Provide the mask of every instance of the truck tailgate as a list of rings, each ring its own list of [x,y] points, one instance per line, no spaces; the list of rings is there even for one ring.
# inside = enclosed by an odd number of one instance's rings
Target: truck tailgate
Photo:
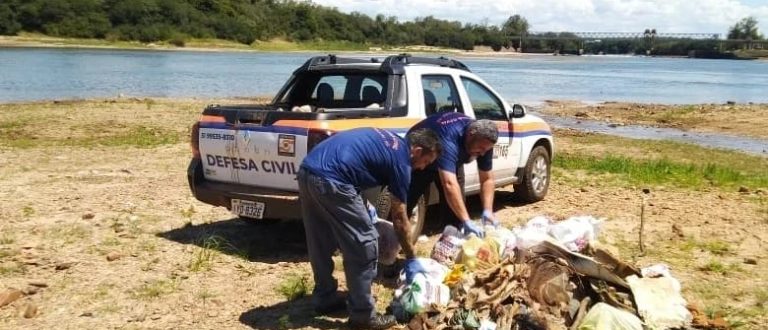
[[[200,122],[199,147],[204,175],[207,180],[292,191],[298,190],[295,176],[307,151],[307,128],[283,125],[278,123],[266,125],[262,122],[250,122],[242,120],[211,122],[204,119]]]

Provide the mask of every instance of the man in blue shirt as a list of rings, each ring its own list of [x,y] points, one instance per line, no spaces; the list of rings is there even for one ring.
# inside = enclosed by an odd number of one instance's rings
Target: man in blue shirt
[[[493,147],[498,138],[498,129],[495,123],[489,120],[475,120],[461,113],[451,112],[434,114],[411,127],[411,131],[428,128],[436,132],[440,138],[443,151],[435,163],[423,170],[414,171],[408,195],[408,212],[412,211],[417,202],[432,182],[437,182],[438,191],[440,195],[440,218],[456,224],[464,230],[465,234],[473,233],[479,236],[483,236],[483,229],[471,220],[464,201],[464,190],[463,165],[472,161],[477,161],[479,179],[481,191],[480,196],[483,208],[482,219],[484,223],[498,224],[493,213],[493,201],[495,186],[492,171]]]
[[[346,302],[349,313],[349,324],[352,328],[383,329],[393,326],[396,322],[394,316],[375,314],[371,290],[372,282],[377,272],[378,244],[378,235],[361,194],[364,189],[387,185],[392,196],[391,214],[398,239],[407,258],[414,258],[413,246],[408,236],[410,227],[405,206],[412,169],[423,169],[439,156],[441,148],[437,135],[429,129],[411,130],[404,139],[389,130],[373,128],[358,128],[333,135],[312,149],[301,164],[297,177],[308,251],[314,277],[313,303],[318,314],[326,314],[344,307],[344,299],[337,294],[337,282],[332,275],[334,267],[332,256],[337,248],[341,250],[348,290]]]

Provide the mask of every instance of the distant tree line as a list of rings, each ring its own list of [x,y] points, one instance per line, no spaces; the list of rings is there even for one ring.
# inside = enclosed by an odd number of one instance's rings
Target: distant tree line
[[[377,16],[373,18],[359,13],[344,14],[333,8],[324,7],[303,1],[279,0],[3,0],[0,4],[0,35],[14,35],[22,31],[38,32],[54,36],[84,38],[102,38],[112,40],[136,40],[144,42],[152,42],[166,40],[181,43],[187,38],[216,38],[236,41],[245,44],[250,44],[257,40],[281,38],[293,41],[327,40],[386,45],[415,45],[420,44],[471,50],[476,45],[489,46],[497,50],[507,45],[501,27],[469,24],[438,19],[431,16],[401,23],[394,17]]]
[[[405,22],[399,22],[396,17],[380,15],[372,17],[356,12],[345,14],[334,8],[319,6],[306,1],[282,0],[0,0],[0,35],[14,35],[22,31],[37,32],[53,36],[83,38],[101,38],[111,40],[134,40],[144,42],[168,41],[182,47],[188,38],[217,38],[250,44],[257,40],[281,38],[291,41],[345,41],[362,44],[391,46],[412,45],[426,45],[470,50],[477,46],[488,46],[497,51],[510,47],[526,52],[592,53],[623,54],[652,52],[657,55],[686,55],[691,51],[721,52],[744,47],[743,41],[758,41],[763,39],[757,28],[758,21],[751,17],[744,18],[729,29],[728,39],[738,39],[742,43],[711,40],[674,39],[655,38],[584,40],[569,32],[549,32],[535,36],[546,38],[537,40],[511,37],[529,35],[530,23],[521,15],[512,15],[500,26],[484,24],[464,24],[428,16]]]

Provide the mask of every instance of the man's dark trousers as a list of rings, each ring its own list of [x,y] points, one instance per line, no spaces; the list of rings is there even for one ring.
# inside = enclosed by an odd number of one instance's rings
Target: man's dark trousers
[[[334,262],[331,257],[337,248],[341,250],[348,291],[347,302],[351,321],[367,322],[374,314],[374,302],[371,295],[371,284],[377,273],[378,241],[378,234],[367,211],[360,192],[352,185],[338,182],[314,175],[301,168],[297,176],[299,188],[299,197],[302,204],[302,216],[306,234],[308,253],[314,276],[315,284],[313,299],[315,306],[320,306],[333,300],[337,292],[337,282],[333,277]]]

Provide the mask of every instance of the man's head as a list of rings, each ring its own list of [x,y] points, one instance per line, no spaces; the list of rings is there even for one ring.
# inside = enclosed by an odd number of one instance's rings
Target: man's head
[[[411,166],[415,169],[423,169],[436,160],[442,151],[442,146],[436,133],[430,129],[425,128],[410,131],[406,137],[410,147],[410,154]]]
[[[489,120],[482,119],[473,122],[468,126],[465,138],[465,145],[466,151],[469,155],[471,160],[483,155],[490,150],[491,150],[498,139],[498,129],[495,123]]]

